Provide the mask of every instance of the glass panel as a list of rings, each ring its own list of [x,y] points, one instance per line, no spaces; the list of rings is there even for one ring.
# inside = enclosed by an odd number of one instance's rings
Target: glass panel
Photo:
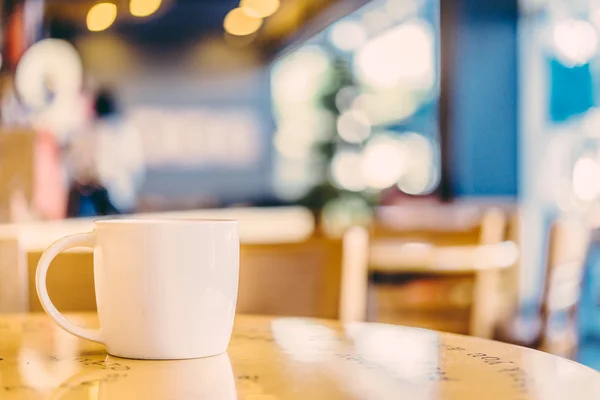
[[[347,204],[378,202],[382,193],[398,192],[411,195],[426,195],[436,190],[440,176],[440,155],[437,113],[439,92],[439,3],[433,0],[376,0],[336,22],[274,63],[271,72],[271,93],[277,128],[274,141],[275,155],[274,183],[276,192],[281,198],[301,202],[313,208],[319,208],[336,201],[343,201]]]

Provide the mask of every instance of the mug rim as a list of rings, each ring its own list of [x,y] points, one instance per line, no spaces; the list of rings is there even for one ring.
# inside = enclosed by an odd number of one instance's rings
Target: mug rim
[[[169,217],[165,218],[155,217],[142,217],[138,218],[132,217],[126,217],[124,218],[111,218],[99,219],[93,220],[94,224],[101,225],[125,224],[130,225],[149,225],[172,224],[216,224],[214,223],[223,224],[236,224],[240,221],[232,219],[222,219],[200,218],[179,218]]]

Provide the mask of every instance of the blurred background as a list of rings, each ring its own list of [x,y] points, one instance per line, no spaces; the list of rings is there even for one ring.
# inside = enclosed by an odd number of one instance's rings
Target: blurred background
[[[367,320],[412,325],[509,341],[566,356],[600,369],[600,253],[595,244],[600,238],[600,108],[596,89],[600,83],[600,0],[233,0],[5,0],[1,3],[0,169],[0,236],[8,238],[4,248],[27,252],[26,272],[50,240],[90,224],[93,217],[128,213],[233,216],[242,222],[242,279],[282,285],[296,278],[297,302],[289,309],[272,309],[278,298],[255,299],[262,285],[240,282],[243,311],[332,317],[303,296],[316,287],[343,294],[333,302],[355,305],[352,312]],[[63,308],[82,310],[93,300],[66,299]],[[0,272],[16,280],[23,278],[11,268],[19,257],[15,255]],[[24,289],[20,305],[35,311],[34,299]],[[83,284],[75,279],[56,283],[57,288]],[[328,281],[331,267],[342,281]],[[346,282],[349,271],[355,271],[358,280]],[[331,242],[340,247],[330,256]]]

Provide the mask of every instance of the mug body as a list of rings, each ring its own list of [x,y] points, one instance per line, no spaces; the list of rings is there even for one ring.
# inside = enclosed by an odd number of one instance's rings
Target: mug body
[[[96,221],[96,243],[94,249],[94,270],[98,311],[102,334],[108,353],[121,357],[140,359],[185,359],[212,356],[226,351],[231,336],[236,307],[239,269],[239,242],[237,221],[213,220],[113,219]]]

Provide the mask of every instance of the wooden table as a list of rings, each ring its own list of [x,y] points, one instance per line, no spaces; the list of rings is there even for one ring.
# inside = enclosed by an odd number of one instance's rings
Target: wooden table
[[[600,398],[600,373],[570,361],[532,350],[474,338],[398,326],[363,323],[341,324],[337,322],[306,319],[238,316],[228,353],[212,358],[182,361],[142,361],[121,359],[107,355],[102,345],[81,340],[62,331],[43,314],[0,315],[0,393],[1,400],[47,399],[78,400],[163,399],[167,400],[210,399],[274,400],[279,399],[317,399],[488,400],[596,400]],[[75,322],[90,326],[96,325],[96,317],[90,313],[70,316]]]

